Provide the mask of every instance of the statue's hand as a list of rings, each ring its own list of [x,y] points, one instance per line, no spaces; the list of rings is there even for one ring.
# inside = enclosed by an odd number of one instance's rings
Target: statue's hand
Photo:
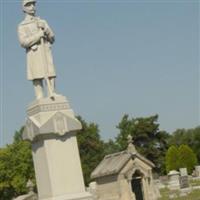
[[[39,32],[39,38],[45,37],[44,31],[40,29]]]
[[[45,22],[42,20],[41,19],[38,23],[38,25],[39,29],[43,31],[45,36],[48,36],[49,35],[49,31],[48,27],[47,27]]]
[[[45,30],[46,29],[45,22],[41,20],[39,20],[38,23],[38,27],[43,30]]]

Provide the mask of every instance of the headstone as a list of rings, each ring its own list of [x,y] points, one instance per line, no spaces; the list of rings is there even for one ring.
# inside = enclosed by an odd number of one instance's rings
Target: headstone
[[[180,176],[179,180],[180,182],[180,186],[181,190],[183,188],[188,188],[189,187],[189,183],[188,176]]]
[[[97,200],[98,199],[96,189],[97,191],[97,183],[95,182],[91,182],[89,185],[89,187],[87,189],[88,192],[92,194],[93,198],[93,200]]]
[[[187,168],[181,168],[179,169],[180,173],[180,176],[188,176]]]
[[[167,176],[160,176],[159,179],[162,184],[167,185],[168,183],[169,177]]]
[[[179,176],[179,172],[175,170],[173,170],[168,173],[169,181],[168,188],[171,190],[175,190],[180,189]]]
[[[181,190],[183,188],[188,188],[189,186],[189,181],[188,177],[187,168],[181,168],[179,169],[180,173],[180,179],[179,177],[180,186]]]
[[[200,177],[200,166],[195,166],[195,175],[196,177]]]

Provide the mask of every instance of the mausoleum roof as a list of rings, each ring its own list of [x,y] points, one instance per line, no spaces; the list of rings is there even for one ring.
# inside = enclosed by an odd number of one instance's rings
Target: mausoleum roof
[[[126,164],[131,159],[137,158],[145,163],[151,167],[155,167],[155,165],[150,161],[144,157],[136,151],[134,152],[130,152],[126,150],[124,151],[112,154],[106,155],[104,158],[92,173],[91,176],[92,179],[110,175],[113,175],[119,173],[120,171]]]

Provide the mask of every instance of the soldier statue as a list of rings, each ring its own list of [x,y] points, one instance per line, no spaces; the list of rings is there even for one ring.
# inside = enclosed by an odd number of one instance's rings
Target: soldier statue
[[[23,0],[22,4],[25,15],[25,19],[19,24],[18,29],[18,35],[21,46],[26,49],[27,57],[27,79],[33,81],[34,88],[36,97],[36,99],[40,99],[44,97],[44,93],[43,80],[46,82],[47,90],[48,97],[53,98],[56,96],[55,89],[55,82],[56,74],[51,51],[51,46],[54,42],[54,34],[46,21],[36,16],[36,7],[35,9],[36,0]]]

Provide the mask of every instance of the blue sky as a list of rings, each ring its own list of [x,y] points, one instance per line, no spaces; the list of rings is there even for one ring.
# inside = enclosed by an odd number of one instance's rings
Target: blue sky
[[[118,131],[115,127],[126,112],[131,117],[145,117],[155,114],[159,114],[160,129],[171,132],[179,128],[192,128],[200,124],[199,113],[200,98],[199,61],[199,1],[190,0],[186,1],[132,1],[114,1],[58,0],[54,1],[38,0],[37,7],[37,14],[42,18],[46,19],[56,34],[56,41],[53,47],[54,62],[57,70],[57,91],[67,97],[75,113],[82,116],[87,122],[94,122],[98,124],[102,138],[106,140],[117,136]],[[34,99],[34,92],[31,82],[26,80],[26,60],[25,51],[19,45],[16,29],[18,24],[24,17],[21,8],[21,1],[1,0],[1,49],[0,53],[1,67],[1,83],[0,147],[12,141],[13,135],[25,122],[27,105]]]

